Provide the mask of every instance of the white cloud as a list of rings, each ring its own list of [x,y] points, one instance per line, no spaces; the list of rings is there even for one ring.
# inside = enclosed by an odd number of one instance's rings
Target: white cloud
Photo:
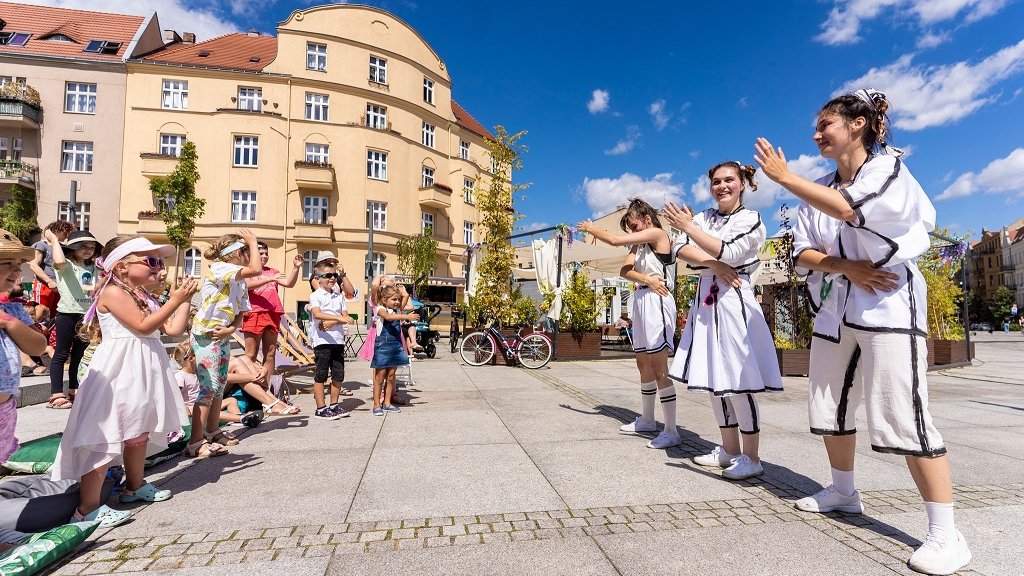
[[[822,31],[814,38],[820,42],[833,46],[859,43],[862,39],[860,32],[862,23],[876,19],[885,11],[891,8],[899,13],[900,21],[906,21],[909,17],[916,20],[916,24],[924,28],[950,21],[960,20],[964,23],[970,23],[993,15],[1009,3],[1009,0],[836,0],[827,20],[821,26]],[[932,34],[928,31],[923,38],[930,38],[924,43],[933,42],[937,39],[928,37]]]
[[[1006,47],[975,64],[964,61],[938,66],[913,65],[912,54],[904,55],[894,62],[881,68],[873,68],[859,78],[847,82],[836,94],[850,92],[870,86],[886,93],[893,107],[890,113],[896,127],[912,131],[955,122],[997,99],[991,92],[996,84],[1024,70],[1024,39],[1016,44]]]
[[[938,201],[967,196],[980,192],[991,194],[1008,193],[1024,194],[1024,148],[1017,148],[1004,158],[994,160],[987,165],[980,173],[968,172],[961,175],[934,200]]]
[[[152,11],[156,11],[162,29],[173,29],[178,32],[194,32],[200,41],[231,32],[245,31],[245,26],[225,18],[220,14],[232,11],[232,2],[215,2],[213,7],[194,7],[186,0],[152,0],[145,2],[134,0],[106,0],[100,4],[93,0],[32,0],[28,2],[21,0],[14,0],[15,2],[64,8],[86,10],[101,10],[107,12],[145,16],[149,15]]]
[[[950,39],[950,34],[947,32],[943,32],[937,33],[929,31],[920,37],[917,42],[917,47],[921,49],[933,48],[945,43]]]
[[[524,225],[521,228],[523,232],[529,232],[542,229],[549,228],[553,226],[551,223],[544,221],[535,222]]]
[[[668,200],[680,204],[682,197],[683,185],[672,182],[672,173],[659,173],[649,179],[627,172],[616,178],[601,178],[595,179],[585,178],[580,188],[588,207],[592,212],[592,217],[596,218],[614,211],[617,207],[626,203],[629,198],[640,197],[659,210]]]
[[[641,133],[638,126],[632,125],[627,126],[627,133],[625,138],[619,140],[614,147],[605,151],[605,155],[621,155],[630,152],[636,145],[641,135]]]
[[[666,102],[664,99],[660,99],[653,102],[649,105],[648,110],[656,129],[659,131],[663,130],[668,124],[672,118],[672,114],[665,111],[666,106]]]
[[[694,150],[687,153],[690,157],[695,159],[701,155],[701,150]]]
[[[747,96],[743,96],[737,101],[736,106],[739,107],[744,108],[748,106],[749,105],[749,101]]]
[[[588,111],[592,114],[597,114],[607,111],[609,107],[610,95],[608,91],[600,89],[595,89],[592,93],[591,98],[587,105]]]
[[[696,203],[702,205],[707,203],[711,200],[710,187],[710,179],[706,174],[702,174],[690,188],[690,192]]]
[[[827,20],[821,25],[822,31],[815,39],[828,45],[838,45],[858,43],[861,39],[859,34],[862,21],[875,19],[884,8],[900,4],[904,0],[839,0],[830,12]]]

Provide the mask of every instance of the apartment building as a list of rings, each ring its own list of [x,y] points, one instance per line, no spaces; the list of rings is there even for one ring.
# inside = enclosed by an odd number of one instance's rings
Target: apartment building
[[[126,60],[164,45],[155,13],[144,17],[0,2],[0,85],[0,162],[0,199],[5,199],[11,185],[18,184],[36,192],[38,221],[41,226],[58,219],[71,219],[69,193],[72,181],[77,182],[77,200],[73,216],[79,226],[104,240],[116,234],[121,180],[122,141],[125,109]]]
[[[250,32],[231,34],[194,44],[176,42],[128,63],[125,141],[118,231],[160,238],[166,231],[159,215],[162,200],[148,193],[149,179],[171,173],[185,141],[196,144],[201,178],[196,190],[208,203],[194,233],[194,243],[180,258],[181,273],[199,276],[207,265],[199,255],[218,236],[247,226],[271,247],[271,266],[285,270],[298,252],[307,258],[301,277],[308,279],[317,250],[334,250],[354,283],[365,290],[364,271],[397,273],[396,241],[428,229],[439,242],[433,281],[458,284],[463,276],[463,251],[479,237],[474,191],[489,185],[490,161],[486,142],[494,137],[452,99],[450,78],[443,60],[412,27],[386,11],[366,6],[332,5],[294,11],[277,29],[276,38]],[[287,311],[297,311],[309,296],[308,284],[302,282],[283,294]],[[372,226],[374,249],[370,255],[367,240]]]

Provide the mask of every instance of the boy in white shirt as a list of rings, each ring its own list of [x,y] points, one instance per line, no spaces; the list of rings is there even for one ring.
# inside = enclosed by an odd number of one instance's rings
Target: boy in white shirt
[[[350,415],[342,407],[339,401],[344,375],[345,324],[354,324],[354,319],[345,312],[345,295],[334,290],[339,276],[334,265],[323,268],[317,275],[319,286],[310,297],[309,306],[313,327],[312,331],[316,369],[314,379],[313,392],[316,405],[315,418],[334,420]],[[324,390],[329,371],[331,376],[330,405],[326,405]]]

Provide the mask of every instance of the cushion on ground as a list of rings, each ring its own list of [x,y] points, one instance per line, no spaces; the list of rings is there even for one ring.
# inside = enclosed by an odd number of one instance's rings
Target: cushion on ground
[[[20,448],[3,463],[4,467],[12,471],[28,474],[43,474],[53,465],[62,434],[52,436],[30,441],[22,444]]]
[[[54,562],[70,554],[95,531],[99,525],[98,521],[66,524],[48,531],[34,534],[23,544],[0,555],[0,576],[26,576],[37,573]]]

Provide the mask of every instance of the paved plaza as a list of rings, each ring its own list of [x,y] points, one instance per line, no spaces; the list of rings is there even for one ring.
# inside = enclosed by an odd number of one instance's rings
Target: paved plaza
[[[351,417],[331,422],[310,419],[312,396],[297,396],[303,416],[271,418],[244,436],[229,456],[199,461],[177,459],[151,470],[148,479],[175,492],[171,501],[138,507],[130,524],[94,534],[92,543],[52,573],[61,575],[127,573],[196,575],[455,574],[778,574],[851,575],[910,574],[905,561],[926,533],[926,516],[902,457],[872,453],[864,437],[859,443],[857,471],[867,513],[819,515],[795,511],[792,502],[830,481],[823,442],[808,432],[805,406],[806,378],[786,378],[786,392],[761,396],[763,477],[733,483],[689,460],[713,447],[719,436],[705,394],[679,394],[679,419],[685,444],[669,451],[646,449],[647,438],[619,434],[619,424],[633,420],[640,403],[635,365],[628,359],[553,363],[538,372],[499,366],[472,368],[447,357],[415,362],[408,406],[399,414],[371,417],[367,362],[348,364]],[[960,574],[1013,575],[1024,573],[1024,369],[1024,336],[981,335],[975,365],[929,373],[932,413],[949,449],[956,488],[957,522],[974,552],[974,562]],[[19,434],[24,441],[60,431],[68,414],[37,405],[19,409]]]

